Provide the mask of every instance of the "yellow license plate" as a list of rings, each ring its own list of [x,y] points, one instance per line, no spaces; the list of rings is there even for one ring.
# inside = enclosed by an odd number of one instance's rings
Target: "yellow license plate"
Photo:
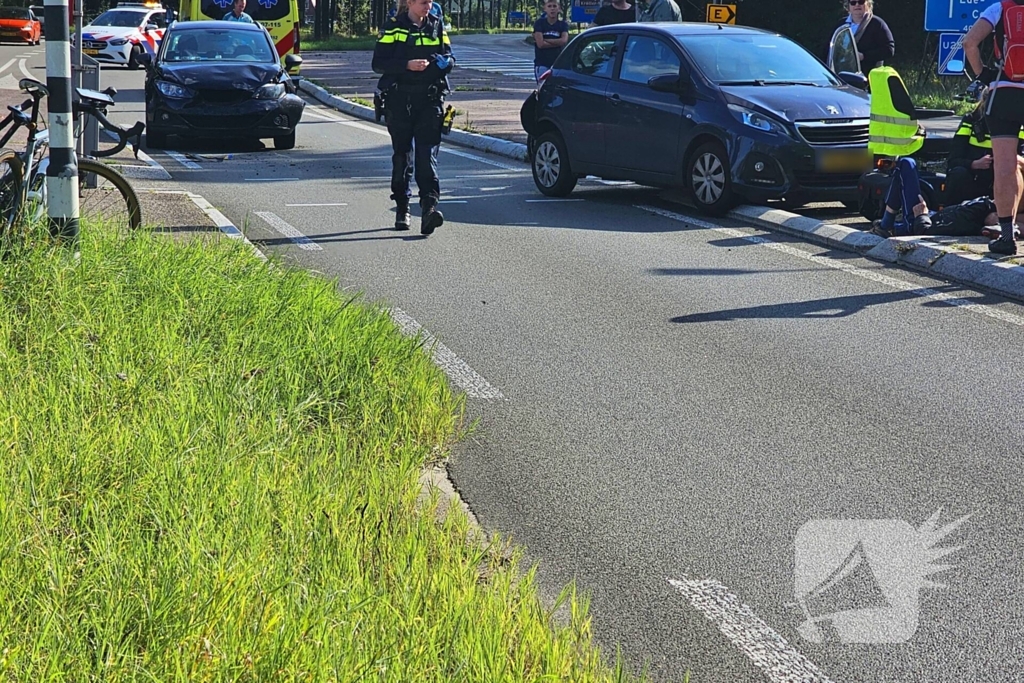
[[[818,154],[817,165],[819,171],[829,173],[849,173],[870,170],[873,162],[873,157],[867,149],[855,149],[853,150],[820,150]]]
[[[98,55],[101,51],[97,49],[84,49],[83,47],[82,53],[88,55]]]

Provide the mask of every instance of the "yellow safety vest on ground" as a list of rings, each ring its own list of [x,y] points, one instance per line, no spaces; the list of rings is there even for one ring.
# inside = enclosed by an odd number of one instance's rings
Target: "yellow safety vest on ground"
[[[901,78],[895,68],[882,66],[871,70],[869,76],[871,93],[869,135],[869,149],[874,155],[889,156],[905,156],[913,154],[923,146],[924,136],[920,134],[918,122],[912,115],[912,110],[907,112],[901,111],[894,104],[895,100],[905,103],[910,103],[910,97]]]

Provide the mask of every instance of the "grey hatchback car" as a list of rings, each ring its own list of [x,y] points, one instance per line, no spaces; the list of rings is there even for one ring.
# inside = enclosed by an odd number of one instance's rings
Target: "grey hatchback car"
[[[856,202],[859,176],[873,164],[868,148],[869,94],[845,83],[802,46],[779,34],[746,27],[694,23],[642,24],[632,23],[593,28],[572,39],[521,109],[521,122],[529,137],[530,160],[537,189],[549,196],[568,196],[581,176],[592,175],[611,180],[630,180],[649,185],[686,187],[699,209],[711,214],[723,214],[740,198],[756,203],[782,198],[797,204],[813,201]]]

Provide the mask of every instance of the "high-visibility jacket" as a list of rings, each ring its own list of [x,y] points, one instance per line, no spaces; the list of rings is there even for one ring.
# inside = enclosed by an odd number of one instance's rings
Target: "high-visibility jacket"
[[[979,134],[970,116],[965,116],[961,121],[960,125],[955,134],[955,137],[966,137],[970,146],[988,149],[992,148],[991,138],[985,133]]]
[[[891,156],[905,156],[913,154],[921,148],[924,142],[924,136],[915,117],[912,103],[904,83],[896,70],[891,67],[883,66],[870,70],[869,77],[871,93],[869,135],[869,149],[874,155]]]

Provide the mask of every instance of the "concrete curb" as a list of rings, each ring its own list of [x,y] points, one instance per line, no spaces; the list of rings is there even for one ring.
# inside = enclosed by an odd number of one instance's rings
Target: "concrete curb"
[[[523,144],[475,133],[471,133],[453,128],[443,139],[458,145],[524,162],[527,161],[527,146]],[[304,79],[299,82],[299,90],[308,94],[319,102],[343,112],[368,121],[376,123],[373,109],[350,101],[332,94],[321,86]]]
[[[913,237],[883,238],[868,232],[807,218],[785,211],[753,206],[742,206],[730,212],[730,217],[753,222],[768,229],[786,233],[829,247],[857,253],[867,258],[904,266],[929,275],[989,291],[1024,303],[1024,267],[973,253],[925,242]]]
[[[1024,302],[1024,267],[938,245],[931,245],[912,238],[884,238],[865,231],[820,221],[782,210],[750,205],[741,205],[727,214],[732,218],[752,222],[767,229],[792,235],[824,246],[853,252],[872,259],[904,266],[937,277],[976,287],[1016,300]],[[524,162],[528,160],[526,145],[488,136],[453,129],[446,139],[455,144]],[[309,81],[301,80],[299,88],[321,103],[365,120],[375,122],[373,109],[344,99]]]

